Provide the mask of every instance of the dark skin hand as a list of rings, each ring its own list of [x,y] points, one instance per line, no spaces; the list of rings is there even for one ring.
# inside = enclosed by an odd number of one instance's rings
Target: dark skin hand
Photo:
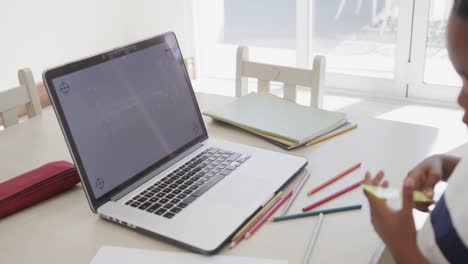
[[[407,178],[411,178],[413,180],[415,189],[421,191],[426,194],[429,198],[433,199],[434,193],[434,188],[436,184],[440,181],[447,181],[460,159],[457,157],[446,155],[435,155],[425,159],[409,172]],[[432,204],[430,203],[415,203],[415,208],[422,211],[428,211],[428,207]]]
[[[390,209],[387,205],[385,200],[376,197],[366,191],[364,193],[368,199],[371,212],[371,217],[372,223],[376,232],[384,242],[397,263],[406,263],[425,264],[427,261],[418,249],[416,241],[416,231],[412,211],[414,205],[412,195],[414,188],[414,181],[410,178],[406,178],[403,188],[402,208],[399,210]],[[382,181],[384,177],[383,171],[379,171],[373,178],[368,171],[365,176],[364,184],[384,187],[388,187],[388,183],[386,180]]]

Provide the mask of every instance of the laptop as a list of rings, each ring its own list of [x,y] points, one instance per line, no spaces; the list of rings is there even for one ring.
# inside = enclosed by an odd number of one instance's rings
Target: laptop
[[[81,178],[83,188],[92,211],[102,217],[122,225],[203,254],[215,254],[255,212],[308,163],[301,157],[215,139],[209,137],[174,33],[170,32],[44,71],[43,78],[75,164]]]

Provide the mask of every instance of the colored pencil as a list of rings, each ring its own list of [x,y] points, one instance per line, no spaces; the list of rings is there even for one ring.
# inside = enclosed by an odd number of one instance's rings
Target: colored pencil
[[[249,238],[251,236],[267,221],[282,204],[292,195],[292,190],[286,194],[271,207],[248,231],[245,236],[245,238]]]
[[[340,173],[334,177],[319,185],[310,191],[309,190],[308,195],[312,195],[314,193],[320,190],[334,182],[350,173],[351,172],[355,170],[361,166],[361,163],[359,162],[346,170]]]
[[[283,193],[284,192],[280,191],[273,197],[261,208],[259,212],[258,212],[234,235],[229,246],[231,248],[235,247],[243,238],[251,226],[272,206],[278,201]]]
[[[301,190],[305,184],[310,175],[310,172],[307,172],[306,174],[298,185],[293,192],[293,196],[289,199],[287,203],[284,207],[281,214],[284,215],[285,215],[298,195]]]
[[[288,220],[301,218],[305,217],[314,216],[321,214],[329,214],[347,211],[361,209],[363,205],[357,204],[359,205],[354,205],[342,207],[333,208],[303,213],[294,214],[281,216],[273,217],[273,222],[283,221]]]
[[[323,136],[321,136],[317,138],[312,140],[305,144],[306,147],[309,146],[319,143],[326,140],[344,133],[353,129],[357,128],[359,126],[356,124],[354,124],[350,126],[341,130],[335,131]]]
[[[322,224],[324,215],[320,213],[318,221],[316,225],[310,241],[307,247],[303,262],[303,264],[305,264],[309,263],[309,260],[312,253],[312,251],[318,237],[319,232]]]
[[[363,180],[361,180],[356,183],[335,193],[329,196],[310,205],[301,209],[305,212],[308,211],[325,203],[337,197],[354,189],[360,186],[363,182]]]

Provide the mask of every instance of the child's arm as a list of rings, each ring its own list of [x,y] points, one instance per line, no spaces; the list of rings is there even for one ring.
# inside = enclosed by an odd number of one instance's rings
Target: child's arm
[[[440,180],[447,181],[456,166],[460,160],[460,158],[454,156],[443,154],[434,155],[427,158],[421,162],[414,168],[408,173],[408,177],[411,177],[415,180],[416,188],[422,186],[426,183],[434,183],[430,180]]]
[[[447,181],[460,160],[460,158],[458,157],[447,155],[438,155],[442,159],[443,167],[442,181]]]
[[[391,251],[392,255],[393,256],[396,263],[403,264],[407,263],[416,264],[427,264],[428,262],[421,252],[420,251],[416,244],[414,246],[405,248],[401,248],[401,250],[395,250]]]

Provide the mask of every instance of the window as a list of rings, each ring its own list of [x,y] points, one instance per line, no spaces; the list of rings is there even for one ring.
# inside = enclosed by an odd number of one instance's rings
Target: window
[[[224,24],[222,40],[225,43],[230,43],[236,45],[240,45],[264,47],[282,49],[295,49],[296,41],[295,26],[296,28],[296,5],[294,1],[274,0],[258,0],[254,1],[248,0],[224,0]],[[264,12],[269,12],[266,16]]]
[[[310,67],[314,55],[321,54],[327,56],[327,89],[363,92],[384,96],[418,98],[453,102],[460,82],[450,63],[445,46],[445,30],[452,1],[436,0],[294,0],[197,0],[196,5],[196,57],[199,76],[211,78],[233,79],[235,75],[235,52],[238,45],[249,46],[251,59],[263,62],[304,67]]]
[[[313,54],[325,54],[328,61],[328,72],[362,76],[366,76],[390,79],[394,78],[394,71],[399,13],[399,3],[395,1],[363,1],[324,0],[315,2],[312,15],[313,23],[311,45]]]
[[[295,48],[296,44],[296,7],[294,1],[276,0],[258,0],[254,1],[244,0],[199,0],[196,4],[195,11],[196,59],[198,76],[203,77],[226,79],[233,79],[235,75],[235,67],[236,49],[238,45],[249,46],[252,59],[264,62],[295,66],[296,62]],[[268,6],[268,12],[273,15],[265,16],[265,6]]]
[[[453,106],[456,101],[456,97],[460,89],[461,83],[460,79],[454,70],[449,60],[445,44],[447,20],[452,7],[453,1],[433,0],[415,0],[414,9],[414,18],[412,40],[413,48],[410,56],[409,75],[407,80],[408,84],[408,97],[426,99],[435,101],[450,102]]]
[[[459,77],[456,73],[448,57],[448,53],[446,47],[446,30],[448,18],[451,10],[452,1],[431,0],[430,5],[430,12],[429,14],[427,34],[424,78],[425,83],[441,85],[446,85],[461,86],[461,81]]]

